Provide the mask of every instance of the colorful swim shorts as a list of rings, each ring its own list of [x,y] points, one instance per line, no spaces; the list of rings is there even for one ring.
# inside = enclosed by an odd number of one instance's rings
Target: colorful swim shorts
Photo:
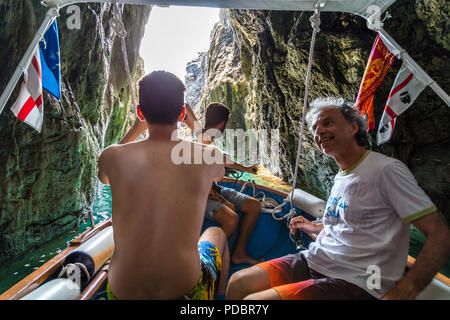
[[[193,300],[213,300],[214,298],[217,281],[221,270],[222,264],[220,254],[218,249],[212,242],[206,241],[202,241],[198,243],[198,251],[200,256],[201,274],[196,286],[185,295],[185,298]],[[112,292],[108,282],[107,287],[107,294],[108,300],[117,300],[117,299]]]
[[[202,241],[198,243],[198,250],[200,257],[201,270],[201,274],[196,286],[188,292],[185,296],[186,298],[194,300],[213,300],[214,298],[217,282],[221,270],[222,264],[220,254],[218,249],[212,242],[206,241]]]
[[[110,300],[118,300],[116,296],[113,293],[110,287],[110,285],[108,281],[107,284],[107,299]]]

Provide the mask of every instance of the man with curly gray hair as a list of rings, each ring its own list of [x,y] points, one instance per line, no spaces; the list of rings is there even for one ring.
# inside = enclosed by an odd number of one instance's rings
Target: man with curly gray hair
[[[418,185],[410,170],[401,161],[369,150],[369,140],[364,121],[352,105],[341,99],[321,99],[313,101],[307,120],[317,146],[324,153],[334,158],[340,168],[329,196],[322,222],[314,223],[301,216],[293,218],[290,223],[290,230],[293,234],[297,229],[306,233],[314,239],[307,250],[258,264],[233,274],[228,284],[227,298],[234,299],[414,299],[427,285],[445,262],[450,252],[450,231],[430,199]],[[413,267],[404,274],[408,255],[410,222],[428,238]]]

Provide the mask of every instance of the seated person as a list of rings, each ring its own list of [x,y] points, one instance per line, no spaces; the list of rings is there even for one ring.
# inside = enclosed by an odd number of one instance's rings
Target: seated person
[[[258,200],[235,190],[231,188],[217,186],[210,191],[205,212],[205,217],[210,220],[218,222],[229,238],[233,233],[238,225],[239,218],[235,210],[240,210],[243,214],[235,247],[231,257],[231,262],[235,264],[247,264],[251,265],[260,262],[247,254],[246,249],[247,242],[252,231],[259,217],[261,210],[261,205]],[[203,129],[199,124],[190,106],[186,103],[187,113],[185,123],[196,133],[198,141],[204,144],[213,144],[215,138],[220,137],[223,133],[227,124],[230,114],[229,108],[220,103],[212,103],[207,106],[205,116],[205,125]],[[257,173],[257,167],[253,165],[249,166],[245,166],[234,161],[225,153],[224,161],[226,167],[248,172],[253,173]]]
[[[329,197],[322,223],[313,223],[301,216],[292,219],[290,223],[291,234],[297,229],[305,232],[316,239],[307,250],[262,263],[234,273],[230,279],[227,290],[227,299],[414,299],[427,285],[445,262],[450,252],[450,231],[430,199],[418,185],[409,169],[399,160],[368,150],[369,143],[364,121],[355,109],[342,100],[327,99],[322,101],[315,101],[307,117],[316,144],[321,151],[334,158],[340,167]],[[426,236],[426,241],[413,267],[405,275],[409,244],[410,222]]]
[[[219,227],[213,227],[205,230],[199,239],[208,194],[212,182],[221,180],[224,175],[224,164],[194,164],[193,160],[187,164],[175,164],[172,158],[172,149],[180,143],[203,153],[222,153],[218,148],[177,138],[177,120],[181,119],[186,111],[183,106],[185,86],[174,74],[162,71],[155,71],[142,78],[139,82],[139,99],[138,114],[142,119],[137,118],[133,126],[119,144],[107,147],[100,155],[98,176],[101,182],[111,186],[112,200],[112,220],[115,246],[108,273],[108,298],[113,299],[213,299],[215,294],[224,295],[228,277],[229,263],[229,255],[226,235]],[[135,142],[136,139],[147,127],[150,133],[147,139]]]

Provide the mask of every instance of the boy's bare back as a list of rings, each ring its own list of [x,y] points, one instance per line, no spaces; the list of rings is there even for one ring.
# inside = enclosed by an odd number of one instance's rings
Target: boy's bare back
[[[208,192],[213,181],[218,181],[224,176],[224,168],[222,164],[193,164],[195,150],[211,155],[211,147],[185,140],[171,141],[153,141],[149,139],[138,142],[111,146],[102,153],[99,160],[99,177],[102,182],[110,184],[112,195],[112,219],[114,231],[115,249],[111,261],[109,275],[109,283],[114,294],[120,299],[169,299],[181,296],[194,287],[200,275],[200,266],[197,245],[201,229]],[[173,160],[173,147],[181,147],[192,150],[190,162],[176,164]],[[214,148],[213,153],[221,150]]]

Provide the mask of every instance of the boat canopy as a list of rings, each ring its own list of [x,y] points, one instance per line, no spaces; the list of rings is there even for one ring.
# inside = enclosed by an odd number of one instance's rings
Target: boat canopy
[[[165,6],[175,5],[173,6],[187,6],[210,7],[238,9],[282,10],[313,11],[318,3],[321,5],[321,11],[328,11],[352,13],[363,17],[367,19],[374,14],[379,15],[385,11],[388,7],[397,0],[368,0],[366,1],[358,0],[269,0],[44,0],[43,3],[50,7],[64,7],[72,4],[94,2],[129,4]]]

